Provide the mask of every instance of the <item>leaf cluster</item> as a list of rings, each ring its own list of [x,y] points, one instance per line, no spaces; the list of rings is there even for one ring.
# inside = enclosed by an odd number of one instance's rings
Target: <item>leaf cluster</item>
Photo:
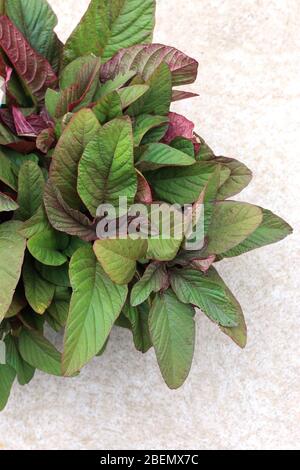
[[[6,91],[6,104],[0,110],[0,341],[4,345],[5,355],[0,366],[0,409],[5,406],[15,377],[22,386],[29,383],[37,369],[52,375],[73,377],[94,357],[103,354],[114,325],[131,330],[135,348],[143,353],[154,347],[161,374],[171,389],[179,388],[187,378],[192,363],[195,340],[195,314],[199,309],[242,348],[246,346],[247,330],[241,307],[212,264],[281,240],[291,233],[291,226],[267,209],[231,199],[249,184],[252,171],[235,159],[217,156],[194,131],[194,123],[171,111],[172,102],[196,96],[179,88],[196,81],[198,64],[194,59],[171,47],[152,43],[155,9],[155,0],[92,0],[86,13],[65,44],[61,43],[54,30],[58,20],[46,0],[11,0],[1,2],[0,31],[0,75]],[[147,210],[153,202],[166,208],[176,203],[180,212],[186,204],[203,205],[204,243],[199,249],[186,250],[187,236],[164,238],[160,232],[153,238],[98,239],[96,228],[99,221],[98,207],[105,203],[117,207],[120,197],[126,197],[129,204],[138,203]],[[63,351],[59,351],[46,337],[47,326],[56,332],[64,331]]]

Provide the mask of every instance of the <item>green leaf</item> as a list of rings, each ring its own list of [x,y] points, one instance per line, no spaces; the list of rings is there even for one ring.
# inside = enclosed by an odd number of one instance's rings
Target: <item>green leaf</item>
[[[195,164],[195,159],[186,154],[181,151],[162,143],[151,143],[146,149],[137,162],[137,166],[143,171],[151,170],[155,170],[165,166],[189,166]]]
[[[159,200],[163,200],[172,204],[177,203],[181,205],[192,203],[197,200],[215,169],[215,165],[210,163],[200,162],[190,166],[182,168],[163,168],[157,171],[147,173],[146,177],[153,188]]]
[[[8,157],[0,150],[0,181],[2,182],[14,190],[17,190],[17,177],[16,177],[12,163]]]
[[[16,376],[16,374],[15,370],[8,365],[4,365],[0,364],[0,411],[2,411],[5,407],[8,401],[11,389]]]
[[[60,331],[66,324],[68,316],[70,304],[71,295],[69,289],[61,288],[56,288],[56,291],[53,300],[51,304],[48,308],[46,314],[46,320],[55,331]]]
[[[52,118],[55,118],[56,114],[56,110],[60,97],[60,93],[52,89],[48,88],[45,95],[45,104],[47,111]]]
[[[134,125],[133,132],[134,140],[134,144],[137,148],[141,144],[142,140],[149,130],[160,126],[165,123],[168,123],[168,117],[163,116],[141,115],[136,118]]]
[[[150,220],[151,233],[148,239],[147,259],[154,259],[160,261],[170,261],[174,259],[182,243],[184,235],[184,218],[182,212],[177,209],[165,203],[161,204],[158,204],[151,206],[151,210],[149,218]]]
[[[65,67],[61,72],[59,79],[59,86],[60,90],[66,90],[71,86],[78,81],[78,77],[80,73],[84,66],[89,65],[95,58],[99,63],[99,59],[94,56],[90,54],[91,55],[82,56],[77,58]],[[81,85],[78,83],[79,87]]]
[[[136,240],[128,238],[129,239],[109,239],[97,240],[94,245],[94,251],[98,260],[109,277],[117,284],[128,284],[132,279],[135,273],[136,267],[136,261],[145,257],[147,249],[147,240],[137,239]]]
[[[90,109],[83,109],[74,115],[64,131],[57,145],[52,158],[52,163],[50,169],[50,178],[53,184],[57,187],[66,203],[73,209],[81,209],[82,203],[77,193],[77,182],[78,164],[87,145],[99,131],[100,125],[96,117]]]
[[[134,166],[133,157],[133,145],[132,128],[130,122],[126,120],[117,119],[105,125],[99,132],[97,136],[87,146],[79,163],[78,174],[78,182],[77,186],[80,197],[92,215],[96,216],[98,207],[103,203],[109,203],[117,206],[119,202],[119,197],[127,197],[128,204],[133,203],[137,190],[137,178]]]
[[[17,233],[21,226],[22,225],[18,222],[9,221],[11,222],[4,223],[0,225],[0,281],[1,285],[0,294],[0,323],[8,310],[12,302],[15,290],[20,278],[26,244],[26,240]]]
[[[37,211],[32,217],[22,224],[21,229],[20,227],[19,233],[23,236],[28,239],[50,228],[50,225],[47,218],[44,207],[42,204]]]
[[[189,139],[182,137],[176,137],[170,144],[171,147],[180,151],[188,155],[194,159],[195,161],[195,153],[194,146],[193,142]]]
[[[205,235],[207,235],[211,222],[213,215],[216,202],[218,199],[218,194],[220,186],[222,181],[226,180],[230,175],[230,171],[227,167],[220,165],[216,165],[215,171],[211,176],[208,181],[204,191],[203,203],[204,207],[204,231]]]
[[[0,212],[7,212],[16,210],[19,206],[18,205],[12,198],[7,195],[0,192]]]
[[[27,307],[21,314],[22,320],[24,321],[29,329],[32,329],[37,331],[42,334],[43,334],[44,329],[45,317],[46,316],[35,313],[30,307]]]
[[[79,24],[71,35],[66,44],[64,50],[64,62],[68,63],[78,57],[92,53],[97,56],[101,56],[105,62],[121,49],[135,44],[151,42],[154,23],[155,4],[154,0],[112,0],[108,2],[104,0],[92,0],[87,11]]]
[[[130,323],[134,344],[137,350],[145,354],[152,346],[150,335],[148,322],[149,316],[149,308],[148,303],[144,303],[136,307],[131,306],[127,301],[123,308],[123,313]]]
[[[73,292],[64,340],[63,367],[64,375],[69,376],[76,372],[98,353],[105,343],[110,333],[112,327],[116,319],[119,315],[126,299],[128,290],[126,285],[123,287],[117,286],[111,282],[97,261],[91,247],[80,248],[73,256],[70,265],[70,276]]]
[[[2,149],[2,151],[6,156],[7,156],[10,161],[12,165],[13,170],[16,176],[18,177],[20,169],[25,162],[30,161],[39,164],[39,157],[35,154],[22,154],[8,148]]]
[[[162,294],[157,294],[150,311],[149,320],[150,335],[154,346],[161,373],[168,387],[172,389],[177,389],[184,383],[189,373],[191,366],[194,352],[195,334],[194,312],[193,308],[180,302],[172,291],[169,290]]]
[[[224,258],[238,256],[249,251],[271,244],[275,243],[283,239],[287,236],[291,234],[293,230],[284,220],[270,211],[262,208],[263,215],[263,219],[261,223],[252,234],[248,237],[242,242],[233,248],[219,255]]]
[[[231,201],[226,201],[224,202],[218,202],[215,206],[211,225],[208,231],[208,243],[207,252],[213,254],[220,254],[238,245],[257,229],[261,223],[263,218],[262,211],[259,207],[246,203]]]
[[[132,85],[118,90],[118,93],[121,99],[122,109],[126,109],[129,106],[135,102],[140,98],[149,90],[149,86],[147,85]]]
[[[197,154],[196,156],[196,160],[201,161],[209,161],[215,158],[215,155],[213,151],[207,144],[204,140],[204,139],[194,132],[195,135],[197,139],[200,144],[200,149]]]
[[[81,57],[74,62],[79,62],[81,64],[81,68],[76,73],[71,84],[67,88],[63,88],[56,106],[55,115],[56,118],[63,117],[66,113],[78,110],[91,103],[97,90],[100,86],[99,78],[100,64],[100,60],[93,56],[85,58],[84,64]],[[73,67],[73,62],[67,68]],[[73,75],[67,72],[64,75]]]
[[[227,180],[223,184],[220,188],[218,194],[218,199],[221,200],[226,199],[235,195],[241,192],[250,182],[252,178],[252,174],[251,170],[242,163],[236,160],[223,157],[217,157],[215,160],[216,163],[220,163],[224,166],[230,170],[230,174]]]
[[[18,199],[19,209],[17,213],[17,217],[21,220],[25,221],[31,218],[36,212],[42,204],[43,192],[45,183],[42,171],[39,166],[35,162],[27,161],[22,166],[19,173],[18,186]]]
[[[134,71],[130,71],[128,72],[123,74],[123,73],[118,74],[113,80],[109,80],[102,84],[100,89],[98,93],[99,97],[100,98],[101,98],[110,94],[115,91],[117,91],[122,87],[134,77],[135,73]]]
[[[117,92],[113,92],[99,99],[96,105],[92,109],[99,122],[103,125],[103,124],[116,118],[122,116],[122,105],[120,97]]]
[[[50,228],[30,238],[27,244],[28,249],[31,254],[35,259],[44,264],[48,266],[61,266],[67,261],[67,257],[62,253],[67,247],[69,242],[69,238],[67,235],[57,232]]]
[[[68,247],[64,250],[64,254],[68,257],[71,258],[73,255],[77,250],[78,249],[87,246],[87,242],[86,242],[75,236],[74,238],[74,236],[70,238],[70,241]]]
[[[41,315],[44,313],[51,303],[54,295],[55,290],[55,286],[48,282],[43,279],[35,268],[33,263],[30,259],[26,259],[25,261],[23,273],[23,278],[26,298],[29,304],[35,312]]]
[[[163,125],[150,129],[145,135],[142,140],[141,145],[147,145],[153,143],[157,143],[161,141],[165,135],[168,129],[169,125],[170,124],[163,124]]]
[[[85,215],[75,209],[72,209],[63,199],[58,189],[54,187],[49,180],[45,187],[44,198],[44,202],[48,218],[52,226],[57,230],[68,234],[72,236],[77,236],[86,241],[92,241],[96,239],[96,233],[95,224]]]
[[[61,376],[61,354],[57,350],[46,338],[36,331],[23,329],[19,338],[19,348],[22,358],[33,367],[51,375]]]
[[[247,328],[244,317],[242,309],[239,303],[233,294],[229,289],[217,272],[213,267],[211,267],[209,273],[211,279],[218,284],[225,290],[227,294],[229,299],[236,308],[237,314],[237,318],[238,326],[230,328],[220,327],[221,331],[231,338],[241,349],[245,348],[247,343]]]
[[[141,304],[146,301],[152,292],[156,293],[165,288],[168,283],[168,276],[164,265],[158,262],[152,262],[146,269],[142,277],[134,286],[131,292],[130,302],[133,307],[137,306]]]
[[[57,18],[52,9],[46,0],[15,0],[6,2],[6,13],[18,29],[25,37],[33,48],[40,54],[45,57],[55,70],[57,70],[60,62],[61,44],[54,30],[57,24]]]
[[[168,114],[170,108],[172,97],[172,76],[169,67],[163,62],[154,72],[153,74],[146,83],[149,87],[148,91],[128,108],[127,113],[130,116],[137,116],[143,114],[147,114],[164,115]]]
[[[173,260],[177,253],[182,243],[182,238],[172,238],[166,239],[159,237],[153,237],[148,239],[148,244],[147,259],[153,259],[159,261],[169,261]]]
[[[232,327],[237,326],[237,318],[238,314],[236,306],[228,295],[226,289],[212,278],[209,271],[205,274],[198,270],[188,269],[173,270],[170,275],[171,285],[173,289],[180,301],[187,304],[191,304],[201,309],[210,319],[219,324],[226,327]]]
[[[198,65],[197,61],[187,56],[180,51],[172,47],[159,44],[152,44],[148,45],[140,44],[133,47],[121,50],[109,61],[101,67],[101,81],[106,81],[113,78],[121,72],[125,73],[130,70],[134,70],[143,80],[147,81],[153,73],[162,63],[166,63],[169,67],[172,74],[172,86],[189,84],[194,82],[197,76]]]
[[[10,335],[5,336],[6,354],[6,363],[10,366],[16,371],[19,384],[24,385],[28,384],[32,379],[34,375],[35,369],[25,361],[20,354],[18,347],[18,340]]]
[[[16,144],[20,141],[18,137],[13,134],[9,129],[2,124],[0,122],[0,145],[6,146],[14,144]],[[1,29],[0,28],[0,31],[1,33]]]
[[[21,312],[27,305],[27,302],[23,295],[17,289],[14,294],[12,302],[5,316],[5,318],[11,318],[15,316]]]
[[[38,262],[36,262],[35,267],[43,279],[56,286],[63,287],[70,287],[70,283],[68,269],[68,263],[66,263],[61,266],[54,267],[45,265]]]

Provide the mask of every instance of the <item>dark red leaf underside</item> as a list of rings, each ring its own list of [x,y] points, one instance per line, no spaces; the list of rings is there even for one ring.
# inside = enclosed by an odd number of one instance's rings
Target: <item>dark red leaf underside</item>
[[[45,59],[33,49],[31,47],[19,31],[10,20],[7,16],[0,16],[0,44],[19,76],[24,82],[39,104],[43,102],[46,90],[55,87],[57,80],[57,78],[49,62]]]

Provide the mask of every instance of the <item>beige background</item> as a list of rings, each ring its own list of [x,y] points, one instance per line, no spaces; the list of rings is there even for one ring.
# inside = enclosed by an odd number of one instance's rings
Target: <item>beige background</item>
[[[114,330],[107,352],[102,359],[95,359],[76,380],[55,379],[40,373],[26,389],[16,386],[6,411],[0,415],[0,447],[4,449],[147,449],[182,448],[219,449],[294,449],[300,447],[299,334],[300,324],[299,269],[300,81],[300,1],[294,0],[158,0],[156,41],[175,46],[198,59],[200,64],[199,79],[192,89],[200,93],[200,97],[175,107],[194,120],[198,130],[219,154],[239,157],[254,170],[255,176],[252,185],[242,193],[242,199],[265,206],[286,217],[295,229],[295,235],[282,243],[224,262],[221,267],[222,274],[243,304],[249,327],[249,345],[245,352],[240,351],[205,318],[199,314],[196,355],[190,378],[181,390],[172,393],[163,385],[152,351],[144,357],[135,352],[129,332]],[[61,37],[66,38],[88,4],[88,0],[50,0],[59,17],[58,31]]]

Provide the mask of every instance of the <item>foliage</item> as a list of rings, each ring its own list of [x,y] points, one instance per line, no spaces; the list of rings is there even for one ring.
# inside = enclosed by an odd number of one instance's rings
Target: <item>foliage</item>
[[[268,210],[246,203],[229,200],[250,184],[251,172],[243,163],[230,158],[218,157],[194,131],[194,123],[170,110],[172,102],[196,95],[175,87],[193,83],[197,76],[198,62],[170,46],[151,43],[154,24],[155,0],[91,0],[88,10],[65,44],[61,43],[54,30],[57,18],[46,0],[9,0],[1,2],[0,31],[0,76],[5,84],[6,104],[0,110],[0,339],[5,348],[5,363],[0,365],[0,408],[5,407],[15,377],[22,386],[30,382],[36,369],[53,375],[76,376],[80,369],[94,357],[103,353],[114,325],[130,328],[136,350],[146,353],[153,346],[164,381],[172,389],[180,387],[187,377],[192,363],[195,340],[195,314],[200,310],[242,348],[247,344],[247,330],[241,307],[212,264],[278,241],[290,234],[292,229],[285,221]],[[102,203],[117,207],[120,197],[126,197],[128,204],[139,203],[148,218],[151,202],[159,202],[159,208],[177,204],[178,214],[186,204],[193,204],[192,222],[198,205],[203,204],[205,244],[198,249],[186,250],[187,233],[164,240],[159,227],[155,238],[99,239],[96,227],[103,220],[97,209]],[[49,328],[57,332],[64,330],[63,350],[59,351],[45,336]],[[117,218],[120,225],[125,214],[119,211]]]

